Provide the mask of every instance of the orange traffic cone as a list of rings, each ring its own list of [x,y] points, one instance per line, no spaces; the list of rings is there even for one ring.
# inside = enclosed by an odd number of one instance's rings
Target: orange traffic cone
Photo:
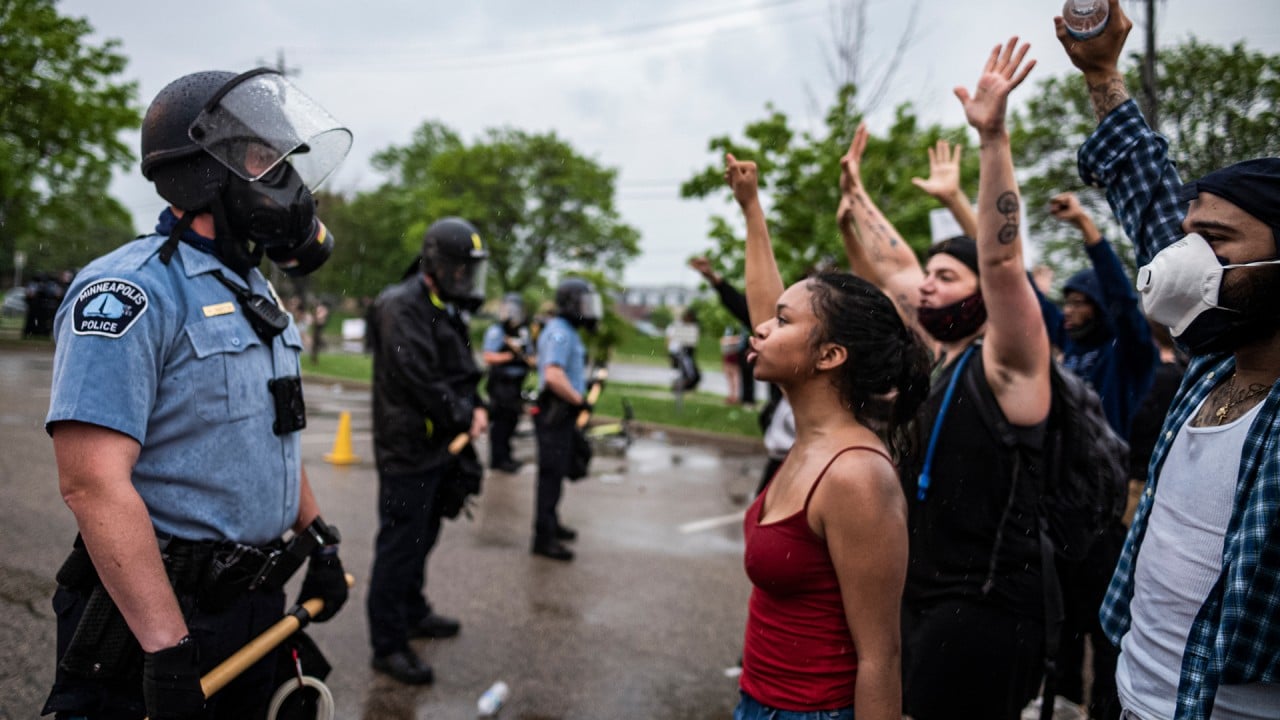
[[[324,461],[337,465],[347,465],[359,462],[359,457],[353,454],[352,446],[351,416],[347,410],[340,413],[338,429],[332,451],[324,455]]]

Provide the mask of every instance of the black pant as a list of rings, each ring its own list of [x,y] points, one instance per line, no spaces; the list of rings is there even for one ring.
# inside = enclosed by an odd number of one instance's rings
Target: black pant
[[[902,655],[904,711],[916,720],[1017,720],[1023,707],[1034,697],[1043,676],[1043,623],[1038,619],[1021,616],[977,599],[944,601],[920,607],[903,607],[902,619],[903,631]]]
[[[1096,720],[1115,720],[1119,718],[1120,708],[1115,682],[1115,672],[1119,652],[1102,631],[1098,615],[1123,545],[1125,529],[1118,523],[1096,541],[1084,559],[1078,563],[1068,563],[1058,560],[1064,603],[1065,618],[1058,660],[1057,694],[1079,704],[1084,700],[1083,673],[1085,636],[1088,636],[1093,653],[1093,683],[1090,694],[1089,715]]]
[[[545,412],[535,416],[535,425],[538,453],[538,468],[534,528],[535,541],[546,542],[554,540],[556,529],[559,525],[557,509],[562,493],[563,481],[568,474],[572,449],[575,418],[570,414],[553,422],[548,421]]]
[[[491,403],[490,446],[490,465],[495,466],[508,464],[513,461],[511,441],[523,409],[520,394],[523,378],[506,378],[495,374],[489,378],[488,389]]]
[[[379,475],[379,529],[375,543],[375,554],[371,570],[367,604],[371,643],[375,656],[385,656],[408,649],[409,629],[430,614],[430,606],[424,596],[427,558],[439,535],[442,520],[435,510],[435,496],[442,477],[438,469],[418,475]]]
[[[207,672],[283,617],[285,599],[283,591],[276,590],[248,593],[233,602],[227,609],[217,613],[207,613],[196,609],[195,596],[182,594],[178,597],[190,634],[198,646],[202,674]],[[55,672],[54,687],[42,712],[56,712],[56,718],[90,717],[94,720],[135,720],[145,715],[140,671],[126,678],[106,681],[90,680],[69,675],[59,667]],[[264,719],[272,695],[276,689],[276,652],[272,651],[240,675],[207,702],[208,718],[215,720]],[[59,586],[53,597],[53,608],[57,617],[57,660],[61,662],[84,610],[88,596]]]

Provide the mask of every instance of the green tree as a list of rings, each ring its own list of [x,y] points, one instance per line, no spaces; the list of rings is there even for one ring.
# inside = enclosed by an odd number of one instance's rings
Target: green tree
[[[845,86],[827,113],[821,133],[796,132],[785,114],[768,105],[766,117],[747,124],[741,141],[725,136],[710,139],[709,148],[717,159],[681,186],[682,197],[697,198],[719,195],[734,201],[723,179],[723,159],[725,152],[758,163],[761,188],[767,195],[769,227],[783,280],[792,281],[817,266],[845,266],[844,253],[834,216],[838,201],[839,158],[844,154],[861,118],[853,86]],[[940,206],[931,197],[914,187],[909,179],[928,176],[927,150],[941,138],[963,144],[967,136],[964,127],[922,126],[908,103],[898,107],[886,134],[870,138],[862,171],[870,194],[918,253],[930,244],[929,211]],[[735,207],[731,216],[713,215],[709,234],[715,246],[710,256],[729,278],[744,276],[743,241],[737,228],[741,224]],[[963,155],[965,188],[976,191],[977,152]]]
[[[375,191],[360,194],[349,202],[332,202],[334,231],[353,235],[344,251],[342,236],[334,249],[344,273],[327,275],[323,283],[343,284],[365,295],[400,276],[398,271],[416,252],[429,221],[451,215],[463,217],[475,224],[490,247],[490,295],[521,290],[546,282],[548,273],[598,268],[618,275],[628,261],[639,255],[639,233],[621,220],[614,203],[617,172],[583,156],[553,133],[536,134],[508,128],[489,130],[469,146],[446,126],[431,121],[419,128],[409,145],[387,149],[375,155],[375,167],[389,175],[388,181]],[[357,267],[360,280],[348,276]]]
[[[1163,134],[1169,138],[1171,154],[1184,180],[1191,180],[1223,166],[1246,159],[1280,154],[1280,56],[1249,51],[1241,42],[1229,47],[1212,46],[1192,39],[1157,53],[1157,96]],[[1016,166],[1022,169],[1021,188],[1034,237],[1043,248],[1047,262],[1063,277],[1086,262],[1076,233],[1048,214],[1048,199],[1059,192],[1075,191],[1111,240],[1127,246],[1101,192],[1083,189],[1075,161],[1078,148],[1097,126],[1085,85],[1078,73],[1042,79],[1024,107],[1013,115],[1011,138]],[[1126,71],[1126,84],[1135,97],[1141,87],[1141,55],[1131,54]],[[1132,264],[1132,252],[1126,249],[1120,256]]]
[[[120,130],[138,127],[141,114],[136,106],[136,83],[118,81],[127,59],[117,52],[119,42],[111,39],[95,47],[86,38],[93,30],[86,20],[60,16],[51,0],[0,0],[0,121],[0,278],[10,275],[15,250],[27,253],[29,267],[51,269],[79,265],[131,237],[132,221],[121,204],[104,193],[115,167],[127,167],[135,156],[119,139]]]

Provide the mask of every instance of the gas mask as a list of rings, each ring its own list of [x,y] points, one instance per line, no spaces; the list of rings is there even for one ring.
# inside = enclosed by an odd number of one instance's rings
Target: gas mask
[[[259,263],[263,253],[291,277],[309,274],[323,265],[332,253],[333,237],[317,216],[312,190],[328,177],[345,156],[351,145],[351,133],[279,73],[261,69],[237,75],[211,96],[189,128],[189,138],[230,172],[210,203],[217,232],[214,244],[225,263],[241,274]]]
[[[1203,236],[1193,233],[1165,248],[1139,270],[1136,286],[1144,313],[1153,321],[1169,327],[1172,336],[1193,355],[1198,355],[1232,350],[1256,336],[1262,324],[1268,322],[1274,325],[1277,316],[1275,308],[1226,307],[1221,304],[1224,272],[1229,269],[1280,265],[1280,259],[1223,265]]]
[[[976,292],[965,298],[943,307],[937,308],[917,307],[917,319],[921,326],[935,339],[941,342],[949,342],[966,338],[976,333],[987,319],[987,314],[981,292]]]
[[[230,177],[219,199],[229,233],[219,232],[219,236],[228,235],[233,242],[241,243],[250,252],[260,248],[283,272],[292,277],[302,276],[315,271],[327,261],[332,253],[333,239],[327,228],[316,215],[316,205],[310,191],[290,164],[286,162],[278,165],[260,179],[250,182],[234,175]]]

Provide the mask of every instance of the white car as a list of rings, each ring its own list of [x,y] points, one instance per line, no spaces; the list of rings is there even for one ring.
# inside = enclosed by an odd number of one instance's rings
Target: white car
[[[18,286],[5,291],[3,299],[3,303],[2,312],[5,317],[21,317],[25,316],[27,308],[26,295],[26,291],[24,287]]]

